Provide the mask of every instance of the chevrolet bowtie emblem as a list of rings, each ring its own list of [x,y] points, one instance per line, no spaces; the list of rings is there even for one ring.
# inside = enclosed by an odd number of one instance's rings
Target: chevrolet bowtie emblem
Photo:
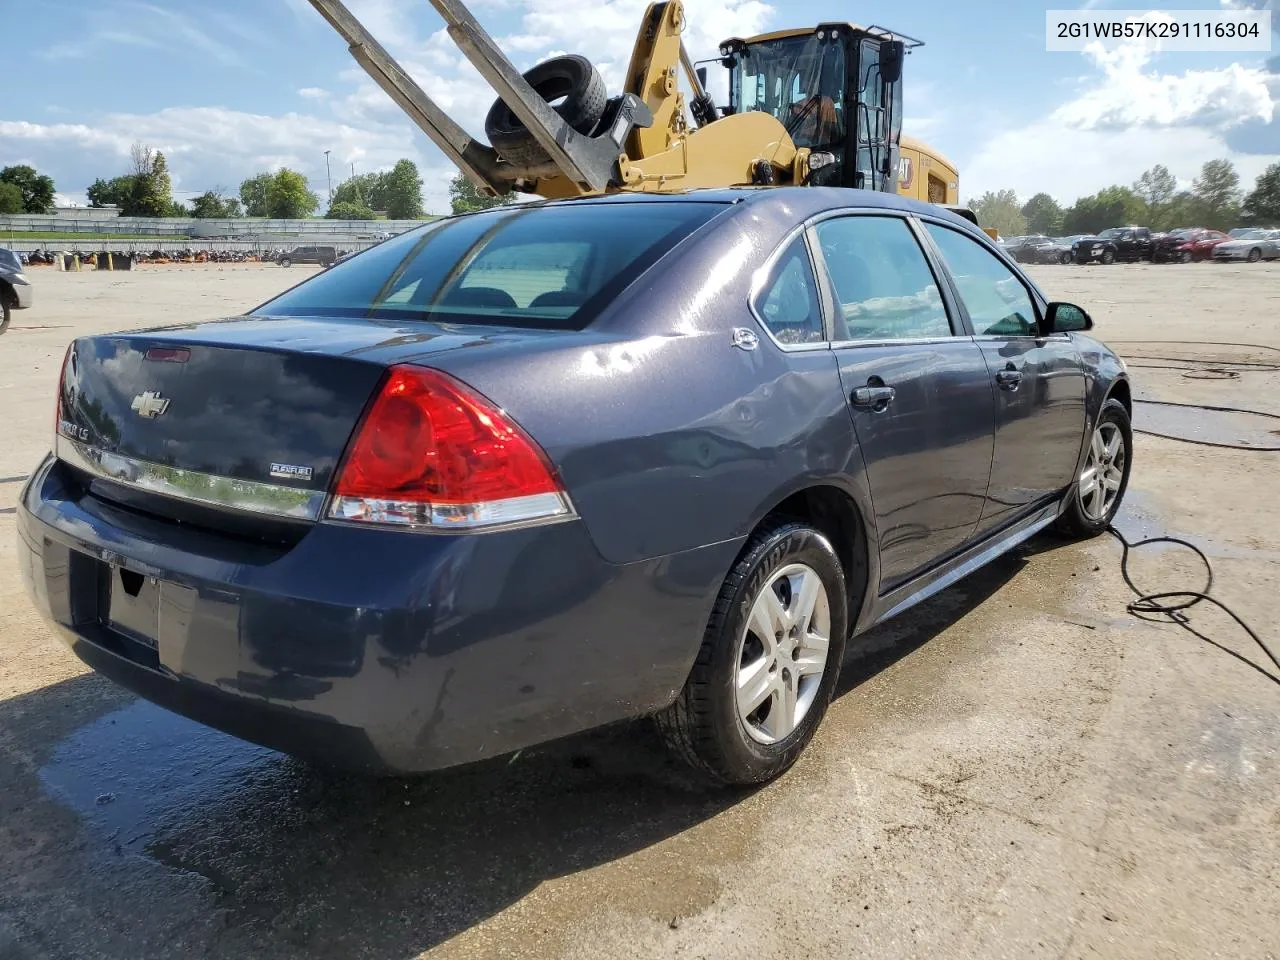
[[[163,398],[159,392],[148,391],[140,394],[134,398],[130,408],[144,418],[153,419],[161,415],[167,410],[170,400]]]

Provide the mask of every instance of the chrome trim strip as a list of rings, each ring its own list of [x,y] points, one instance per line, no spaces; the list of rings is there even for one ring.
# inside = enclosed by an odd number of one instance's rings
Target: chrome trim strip
[[[1046,506],[991,544],[966,557],[962,557],[950,570],[918,591],[911,591],[909,584],[894,591],[885,600],[906,593],[906,596],[876,618],[868,627],[885,621],[926,600],[971,574],[991,561],[1021,544],[1054,522],[1058,517],[1063,500],[1059,498]]]
[[[203,505],[245,513],[314,521],[319,519],[327,492],[237,479],[171,467],[113,453],[59,435],[56,439],[55,452],[59,459],[96,477],[114,482],[130,488]]]

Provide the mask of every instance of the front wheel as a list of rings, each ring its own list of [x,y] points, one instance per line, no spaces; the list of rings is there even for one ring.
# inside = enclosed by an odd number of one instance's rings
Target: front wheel
[[[1250,250],[1247,258],[1249,263],[1257,263],[1261,258],[1261,252],[1260,248],[1254,248]]]
[[[1113,251],[1107,250],[1102,253],[1101,258],[1101,262],[1105,265],[1109,265],[1114,263],[1116,259],[1116,255]]]
[[[1185,263],[1190,263],[1193,259],[1193,254],[1189,251],[1184,251],[1180,256],[1180,262]]]
[[[279,262],[281,266],[286,268],[291,267],[292,263],[291,259],[287,258],[282,258]]]
[[[0,291],[0,334],[2,334],[8,329],[11,318],[11,307],[6,297],[4,296],[3,291]]]
[[[1070,252],[1064,252],[1059,255],[1059,264],[1066,265],[1072,263],[1073,257]]]
[[[1129,414],[1123,404],[1113,398],[1105,402],[1093,432],[1083,467],[1073,485],[1068,506],[1057,521],[1059,530],[1070,537],[1082,539],[1098,535],[1107,529],[1118,510],[1125,494],[1131,470],[1132,430]]]
[[[751,538],[723,584],[689,678],[675,702],[655,719],[671,750],[698,771],[725,785],[753,785],[773,780],[791,767],[811,740],[830,702],[843,656],[848,622],[845,580],[839,560],[826,537],[805,523],[778,520],[763,527]]]

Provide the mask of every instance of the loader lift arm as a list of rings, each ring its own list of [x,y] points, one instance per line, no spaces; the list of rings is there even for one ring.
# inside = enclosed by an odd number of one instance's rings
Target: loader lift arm
[[[481,190],[490,195],[500,195],[529,182],[559,175],[565,177],[582,193],[601,192],[620,180],[619,161],[625,140],[635,127],[652,124],[651,110],[634,95],[623,95],[609,129],[596,136],[587,136],[574,129],[534,90],[459,0],[429,0],[445,21],[450,37],[536,139],[548,157],[548,164],[532,166],[513,164],[500,157],[492,147],[477,141],[457,124],[422,90],[340,0],[310,0],[311,4],[347,42],[352,56],[459,169]]]

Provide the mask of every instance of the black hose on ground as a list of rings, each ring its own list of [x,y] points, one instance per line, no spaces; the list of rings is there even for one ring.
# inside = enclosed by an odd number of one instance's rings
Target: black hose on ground
[[[1279,671],[1280,659],[1248,624],[1224,603],[1211,595],[1214,577],[1211,563],[1203,551],[1188,541],[1172,537],[1157,537],[1130,543],[1125,536],[1112,526],[1107,529],[1122,545],[1121,571],[1124,581],[1137,598],[1126,606],[1130,614],[1143,620],[1175,623],[1198,638],[1227,653],[1249,666],[1276,684],[1280,685],[1280,672],[1275,673],[1195,629],[1185,612],[1198,604],[1207,603],[1219,608],[1234,620],[1262,650]],[[1194,552],[1205,565],[1207,579],[1203,590],[1190,590],[1146,593],[1135,584],[1128,569],[1131,551],[1147,546],[1162,543],[1182,546]],[[1166,621],[1158,621],[1157,617],[1165,617]]]

